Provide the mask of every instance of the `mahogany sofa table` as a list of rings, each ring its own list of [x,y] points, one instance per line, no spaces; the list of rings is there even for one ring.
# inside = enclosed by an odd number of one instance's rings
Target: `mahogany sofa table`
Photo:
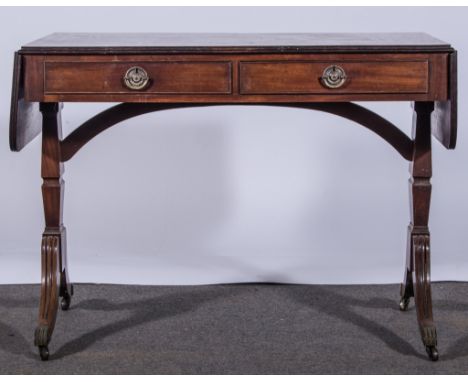
[[[66,254],[66,232],[62,222],[64,185],[62,177],[65,162],[69,160],[87,143],[104,130],[127,119],[149,112],[178,108],[234,104],[282,106],[322,111],[354,121],[383,138],[410,164],[410,220],[403,282],[401,286],[400,308],[407,311],[410,298],[414,297],[421,338],[431,360],[438,360],[436,329],[433,320],[430,280],[430,236],[428,226],[431,189],[431,134],[448,149],[455,149],[457,108],[457,71],[456,52],[450,45],[423,33],[396,34],[61,34],[51,35],[27,44],[15,53],[10,124],[10,148],[18,152],[42,131],[42,189],[45,223],[41,249],[42,271],[39,320],[35,335],[35,343],[43,360],[48,359],[48,347],[54,328],[59,302],[63,310],[68,310],[73,292],[68,273]],[[412,137],[408,136],[387,120],[352,101],[411,101],[413,109]],[[61,127],[61,110],[63,102],[118,102],[118,104],[94,116],[63,139]]]

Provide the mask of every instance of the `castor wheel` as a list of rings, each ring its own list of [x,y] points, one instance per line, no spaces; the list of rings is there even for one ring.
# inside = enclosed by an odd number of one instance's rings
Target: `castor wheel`
[[[71,302],[71,296],[72,296],[74,292],[72,283],[70,286],[70,293],[67,291],[65,291],[64,295],[62,298],[60,302],[61,308],[64,311],[68,310],[70,306]]]
[[[39,346],[39,351],[40,357],[42,361],[45,361],[49,359],[49,351],[47,346]]]
[[[61,307],[62,310],[65,311],[69,309],[71,302],[71,297],[67,292],[62,298],[60,303]]]
[[[439,354],[437,349],[436,346],[426,346],[426,351],[429,357],[432,361],[437,361],[439,357]]]
[[[399,304],[399,307],[401,311],[407,311],[410,302],[410,298],[406,297],[402,297]]]

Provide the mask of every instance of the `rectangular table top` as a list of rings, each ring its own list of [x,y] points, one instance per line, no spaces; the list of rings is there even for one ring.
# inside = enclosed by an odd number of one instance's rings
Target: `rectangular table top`
[[[255,34],[161,33],[54,33],[24,45],[15,55],[10,126],[10,145],[13,150],[20,150],[41,131],[38,103],[83,102],[107,102],[175,104],[262,104],[325,103],[363,101],[390,101],[435,102],[433,134],[448,148],[454,148],[456,139],[457,93],[457,67],[456,52],[451,45],[425,33],[269,33]]]
[[[408,51],[415,52],[447,52],[453,50],[450,45],[425,33],[302,33],[280,34],[274,33],[252,34],[220,34],[176,33],[54,33],[22,46],[21,52],[26,53],[58,54],[77,53],[104,54],[125,53],[237,53],[245,52],[276,53],[287,52],[291,53],[340,52],[403,52]]]

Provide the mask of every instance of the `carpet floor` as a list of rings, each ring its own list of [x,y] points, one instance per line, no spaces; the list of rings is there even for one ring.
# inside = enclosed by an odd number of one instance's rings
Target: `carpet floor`
[[[41,362],[32,341],[37,317],[39,285],[0,285],[0,373],[5,374],[464,374],[468,373],[468,282],[433,283],[434,314],[438,330],[440,359],[437,363],[429,361],[421,342],[413,302],[408,312],[399,312],[399,285],[363,285],[341,286],[313,285],[249,284],[195,286],[147,286],[76,284],[70,311],[59,312],[53,338],[49,348],[51,355],[48,362]]]

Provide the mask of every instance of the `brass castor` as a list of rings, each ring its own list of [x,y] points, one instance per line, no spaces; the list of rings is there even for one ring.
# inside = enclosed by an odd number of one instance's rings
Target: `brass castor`
[[[439,354],[436,346],[426,346],[426,351],[429,357],[432,361],[437,361],[439,357]]]
[[[49,351],[47,346],[40,346],[38,347],[39,351],[40,357],[42,361],[47,361],[49,358]]]
[[[72,296],[74,292],[73,289],[73,285],[71,285],[70,288],[70,292],[69,294],[66,290],[60,302],[61,310],[65,311],[69,309],[71,302],[71,296]]]
[[[67,292],[62,298],[60,304],[62,310],[65,311],[69,309],[71,302],[71,297]]]
[[[410,302],[410,298],[408,297],[403,296],[400,300],[399,307],[401,311],[407,311]]]

